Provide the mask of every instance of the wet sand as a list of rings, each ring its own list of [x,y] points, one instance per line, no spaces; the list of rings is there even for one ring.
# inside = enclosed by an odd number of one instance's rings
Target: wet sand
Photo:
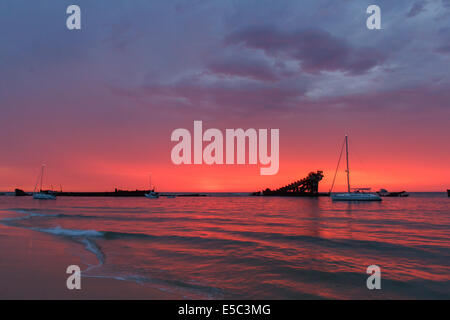
[[[79,265],[82,270],[86,268],[87,263],[95,263],[95,257],[92,257],[92,261],[87,261],[74,245],[70,242],[58,241],[51,236],[29,230],[7,226],[0,224],[0,299],[179,299],[180,297],[141,284],[112,279],[89,278],[81,277],[81,290],[69,290],[66,286],[66,280],[70,275],[65,273],[68,265]],[[79,250],[83,250],[81,244]]]

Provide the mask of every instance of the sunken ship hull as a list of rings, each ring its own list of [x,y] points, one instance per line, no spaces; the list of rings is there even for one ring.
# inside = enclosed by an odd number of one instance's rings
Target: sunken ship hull
[[[324,176],[322,171],[318,171],[316,172],[310,172],[307,177],[293,182],[283,187],[273,190],[268,188],[260,192],[254,193],[254,195],[269,196],[296,197],[310,197],[329,196],[329,193],[319,193],[318,190],[319,183],[323,178]]]

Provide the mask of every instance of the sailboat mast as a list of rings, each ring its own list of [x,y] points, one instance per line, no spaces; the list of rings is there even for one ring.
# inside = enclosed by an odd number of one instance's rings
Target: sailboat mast
[[[346,159],[347,171],[346,169],[347,175],[347,181],[348,189],[348,193],[350,193],[350,189],[349,172],[349,166],[348,149],[348,137],[346,134],[345,138],[346,150]]]
[[[43,177],[44,173],[44,169],[45,165],[42,165],[41,169],[41,173],[40,186],[40,191],[42,191]]]

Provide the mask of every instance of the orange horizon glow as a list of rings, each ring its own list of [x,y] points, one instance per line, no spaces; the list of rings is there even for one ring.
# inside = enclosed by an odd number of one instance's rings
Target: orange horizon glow
[[[67,191],[112,191],[116,188],[124,190],[149,189],[149,175],[152,174],[152,183],[159,192],[253,192],[268,188],[275,189],[307,176],[310,171],[322,170],[325,176],[319,185],[319,192],[328,192],[334,175],[343,139],[345,128],[332,126],[333,119],[320,118],[328,124],[324,130],[310,137],[299,132],[295,123],[277,123],[275,128],[280,128],[280,149],[279,172],[272,176],[260,176],[260,165],[175,165],[171,162],[170,153],[176,142],[171,142],[169,125],[136,128],[124,127],[118,132],[103,130],[81,132],[76,136],[70,131],[62,130],[60,135],[54,137],[51,131],[42,132],[42,140],[51,140],[51,144],[37,145],[25,135],[21,138],[19,130],[17,135],[20,146],[12,145],[4,156],[8,161],[0,162],[0,191],[12,191],[16,188],[33,191],[42,163],[46,164],[44,187]],[[392,191],[424,191],[443,192],[450,187],[450,171],[448,167],[449,149],[441,147],[447,142],[444,132],[430,131],[417,132],[412,128],[402,127],[404,135],[395,134],[398,129],[375,133],[372,126],[365,128],[364,123],[359,127],[355,124],[349,138],[350,183],[352,187],[371,187],[373,191],[383,188]],[[345,164],[343,156],[333,191],[346,191]],[[249,128],[243,122],[227,123],[208,121],[204,128]],[[270,121],[256,122],[252,128],[271,128]],[[171,128],[183,127],[192,130],[192,121],[188,120]],[[144,136],[155,137],[147,142]],[[312,118],[309,122],[313,123],[320,120]],[[395,122],[391,127],[398,126]]]
[[[279,174],[271,176],[259,176],[259,165],[174,165],[170,163],[164,165],[160,164],[151,167],[143,165],[129,165],[122,163],[93,162],[87,165],[71,166],[71,170],[61,164],[47,165],[44,181],[44,189],[53,189],[59,191],[61,187],[65,191],[112,191],[116,188],[124,190],[149,189],[149,176],[152,175],[152,184],[158,191],[165,192],[251,192],[258,191],[268,188],[275,189],[307,176],[308,172],[322,170],[325,178],[319,184],[319,192],[328,192],[330,188],[335,171],[336,161],[322,161],[317,163],[299,164],[284,162],[281,158]],[[360,169],[362,165],[350,162],[350,181],[351,187],[371,187],[373,191],[383,188],[392,191],[417,191],[444,192],[448,187],[445,182],[450,180],[448,176],[443,175],[442,169],[434,167],[415,175],[410,173],[416,171],[418,167],[413,164],[407,166],[397,163],[391,163],[382,167],[378,166],[376,161],[364,163],[365,170]],[[40,165],[25,170],[1,167],[0,172],[1,177],[0,190],[5,191],[12,191],[17,188],[27,191],[32,191],[40,170]],[[343,163],[341,163],[333,191],[347,191],[346,176]]]

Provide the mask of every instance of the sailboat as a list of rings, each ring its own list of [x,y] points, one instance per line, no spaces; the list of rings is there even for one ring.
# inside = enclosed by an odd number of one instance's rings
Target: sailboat
[[[348,137],[346,134],[345,139],[346,157],[347,189],[347,193],[335,193],[331,194],[332,201],[380,201],[382,200],[380,196],[376,194],[368,193],[364,192],[364,190],[371,190],[366,188],[354,189],[355,191],[351,193],[350,182],[350,172],[349,168],[348,147]],[[337,171],[339,167],[339,163],[341,159],[342,153],[342,148],[341,150],[341,154],[339,159],[338,164],[334,178],[335,180]],[[330,194],[334,185],[334,179],[330,192]]]
[[[152,185],[151,174],[149,180],[150,184],[150,189],[149,193],[146,193],[145,196],[146,197],[150,199],[154,199],[159,198],[159,193],[155,192],[154,188],[152,188]]]
[[[40,185],[39,192],[36,192],[37,186],[37,181],[33,192],[33,199],[46,200],[52,200],[56,199],[56,196],[55,195],[48,192],[49,191],[45,192],[42,190],[44,171],[45,165],[42,165],[41,169],[40,180]]]
[[[158,193],[153,190],[149,191],[151,192],[145,194],[145,197],[152,199],[160,198],[159,197],[159,193]]]

